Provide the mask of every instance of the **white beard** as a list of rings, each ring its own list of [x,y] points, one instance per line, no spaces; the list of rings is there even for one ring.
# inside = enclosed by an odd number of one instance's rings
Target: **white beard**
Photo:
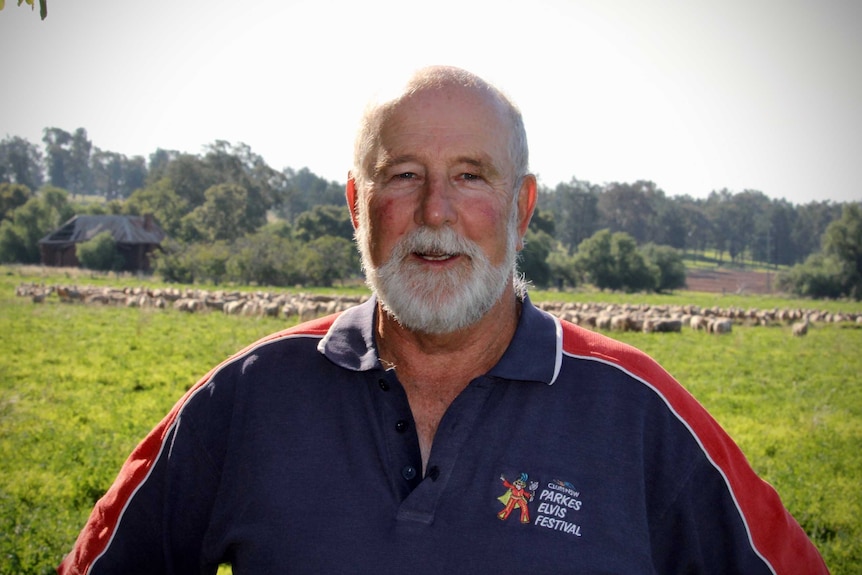
[[[356,237],[368,285],[377,295],[385,310],[404,327],[414,331],[430,334],[452,333],[476,323],[499,301],[507,285],[516,274],[517,242],[517,208],[509,223],[506,255],[500,265],[495,267],[477,244],[459,235],[449,227],[435,229],[420,227],[403,238],[396,244],[388,261],[378,268],[371,262],[367,220],[361,221],[356,233]],[[465,264],[455,268],[444,270],[426,270],[411,258],[416,253],[460,255]]]

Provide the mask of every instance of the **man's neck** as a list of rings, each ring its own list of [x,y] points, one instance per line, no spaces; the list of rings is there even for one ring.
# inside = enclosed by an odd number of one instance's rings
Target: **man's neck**
[[[512,292],[507,291],[498,303],[479,321],[463,330],[448,334],[427,334],[410,331],[399,324],[381,307],[378,312],[377,339],[379,358],[384,366],[394,368],[405,390],[415,420],[424,470],[427,464],[437,426],[451,403],[473,379],[489,371],[499,360],[505,352],[514,335],[518,322],[521,304]]]
[[[479,321],[459,331],[443,334],[430,334],[412,331],[401,325],[381,307],[379,307],[376,338],[379,356],[385,366],[395,367],[399,374],[423,374],[431,379],[445,378],[450,379],[458,375],[469,376],[469,380],[486,372],[497,363],[507,348],[515,332],[519,318],[521,303],[512,292],[507,292]]]

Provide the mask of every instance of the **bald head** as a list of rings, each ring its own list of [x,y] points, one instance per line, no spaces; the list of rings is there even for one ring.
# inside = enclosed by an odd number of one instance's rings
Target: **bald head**
[[[512,181],[517,182],[528,173],[528,146],[521,113],[505,94],[481,78],[463,69],[445,66],[434,66],[417,70],[394,95],[385,96],[369,104],[362,117],[355,142],[354,165],[351,175],[356,181],[357,187],[362,188],[373,176],[376,153],[380,144],[380,137],[388,121],[402,104],[430,91],[464,90],[474,92],[484,104],[496,112],[495,117],[502,123],[509,138],[508,146]]]

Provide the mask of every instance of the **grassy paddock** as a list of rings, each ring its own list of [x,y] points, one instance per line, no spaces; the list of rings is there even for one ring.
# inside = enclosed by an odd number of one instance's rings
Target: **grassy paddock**
[[[55,298],[40,306],[13,295],[16,284],[39,277],[18,269],[0,268],[0,473],[0,574],[49,573],[69,548],[98,496],[109,486],[124,458],[188,387],[216,363],[257,338],[288,325],[284,320],[107,307],[61,304]],[[620,338],[649,352],[691,390],[736,439],[757,470],[776,487],[788,507],[814,539],[835,575],[855,573],[862,562],[862,493],[858,488],[862,472],[862,329],[852,326],[816,325],[805,338],[792,338],[787,327],[736,328],[728,337],[687,331],[682,334],[618,334]],[[618,296],[633,303],[691,303],[729,307],[796,307],[859,312],[859,304],[813,302],[679,293],[669,296]],[[535,292],[534,299],[612,301],[616,296],[582,293],[569,295]],[[143,285],[141,278],[68,278],[70,284]],[[66,279],[41,276],[46,283],[63,283]]]

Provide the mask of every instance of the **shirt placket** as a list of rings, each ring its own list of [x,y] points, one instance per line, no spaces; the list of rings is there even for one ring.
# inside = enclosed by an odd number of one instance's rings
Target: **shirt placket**
[[[392,370],[375,372],[375,384],[372,390],[378,410],[382,443],[382,457],[390,482],[393,487],[398,503],[403,502],[421,481],[421,454],[414,422],[405,391]]]
[[[456,471],[459,456],[466,442],[473,434],[473,429],[488,398],[493,384],[491,380],[483,377],[475,380],[454,400],[442,419],[435,435],[425,475],[414,484],[410,493],[401,503],[397,517],[400,522],[416,522],[428,525],[433,523],[437,507],[445,494],[448,483]]]

